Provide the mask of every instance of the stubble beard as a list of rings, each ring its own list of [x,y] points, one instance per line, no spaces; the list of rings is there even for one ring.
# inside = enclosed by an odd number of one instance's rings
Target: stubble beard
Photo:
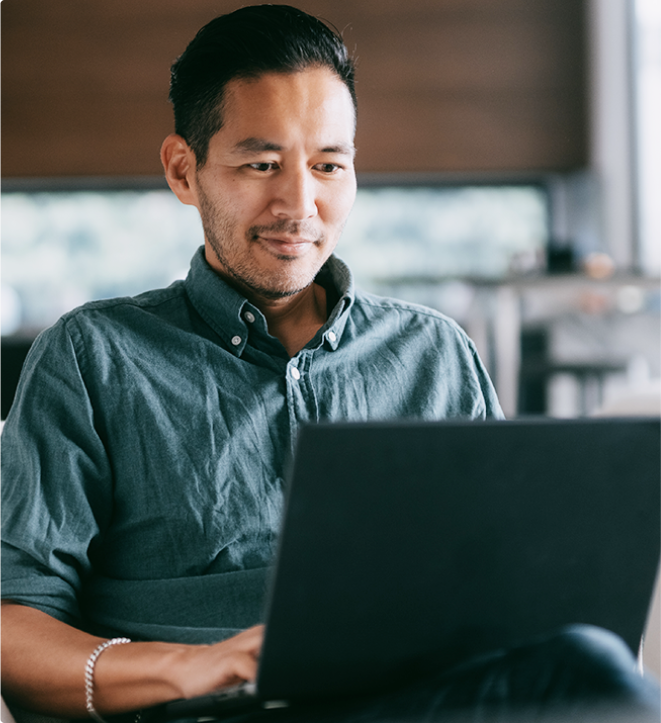
[[[200,213],[205,236],[217,260],[225,273],[241,287],[247,289],[254,294],[269,300],[276,300],[296,295],[310,286],[326,259],[322,259],[318,267],[307,273],[299,272],[292,273],[286,266],[300,259],[296,256],[278,254],[273,257],[284,263],[281,272],[273,272],[268,278],[250,263],[248,252],[252,244],[258,244],[259,235],[277,234],[302,235],[308,238],[315,236],[314,244],[318,247],[325,243],[325,237],[309,229],[299,222],[286,219],[280,220],[271,225],[255,226],[249,227],[245,234],[245,244],[235,238],[237,224],[230,215],[220,213],[205,193],[199,188]]]

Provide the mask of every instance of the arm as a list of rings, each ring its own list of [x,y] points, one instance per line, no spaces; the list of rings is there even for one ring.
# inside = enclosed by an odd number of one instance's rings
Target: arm
[[[25,708],[64,717],[86,717],[84,676],[86,660],[103,639],[85,634],[73,626],[84,617],[78,601],[83,578],[90,575],[92,565],[88,553],[107,532],[114,507],[111,467],[104,444],[92,422],[96,418],[73,344],[64,324],[60,324],[37,340],[28,358],[14,406],[3,432],[3,525],[3,595],[24,604],[4,604],[2,610],[3,694]],[[156,643],[137,643],[109,648],[99,657],[95,670],[94,706],[101,714],[125,711],[204,692],[254,675],[262,631],[255,630],[215,646],[193,646]]]
[[[262,626],[256,626],[216,645],[189,645],[153,642],[142,642],[110,647],[99,657],[94,674],[94,706],[101,715],[119,713],[155,705],[166,701],[200,695],[228,685],[255,678],[263,631]],[[84,675],[85,665],[91,653],[104,639],[88,635],[33,608],[7,602],[2,605],[2,692],[11,700],[26,708],[55,716],[68,717],[86,717]]]

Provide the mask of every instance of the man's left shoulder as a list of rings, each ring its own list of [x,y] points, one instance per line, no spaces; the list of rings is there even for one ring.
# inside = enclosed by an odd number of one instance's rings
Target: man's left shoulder
[[[393,323],[404,326],[435,328],[439,333],[453,335],[468,340],[466,333],[455,320],[439,311],[424,305],[391,297],[381,296],[357,289],[354,306],[356,312],[372,319],[380,318],[384,320],[392,319]]]

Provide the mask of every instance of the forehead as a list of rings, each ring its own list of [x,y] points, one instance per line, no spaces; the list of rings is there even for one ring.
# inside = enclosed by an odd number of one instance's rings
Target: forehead
[[[349,90],[341,79],[329,68],[315,67],[292,73],[266,73],[256,78],[231,80],[226,86],[222,110],[223,126],[217,135],[228,141],[240,142],[245,138],[262,138],[276,142],[276,136],[318,136],[319,140],[352,143],[355,129],[355,111]]]

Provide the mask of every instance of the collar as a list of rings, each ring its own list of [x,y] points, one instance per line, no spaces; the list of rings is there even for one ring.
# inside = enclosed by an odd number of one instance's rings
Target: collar
[[[195,309],[205,321],[220,337],[231,352],[240,357],[245,349],[249,334],[258,343],[260,338],[274,339],[268,332],[267,322],[263,314],[241,294],[223,280],[206,261],[203,245],[195,252],[185,283],[186,291]],[[315,348],[323,344],[331,350],[337,350],[348,318],[348,312],[354,302],[354,290],[352,274],[346,264],[332,255],[319,272],[315,280],[326,288],[334,288],[339,299],[329,315],[328,320],[306,348]]]

